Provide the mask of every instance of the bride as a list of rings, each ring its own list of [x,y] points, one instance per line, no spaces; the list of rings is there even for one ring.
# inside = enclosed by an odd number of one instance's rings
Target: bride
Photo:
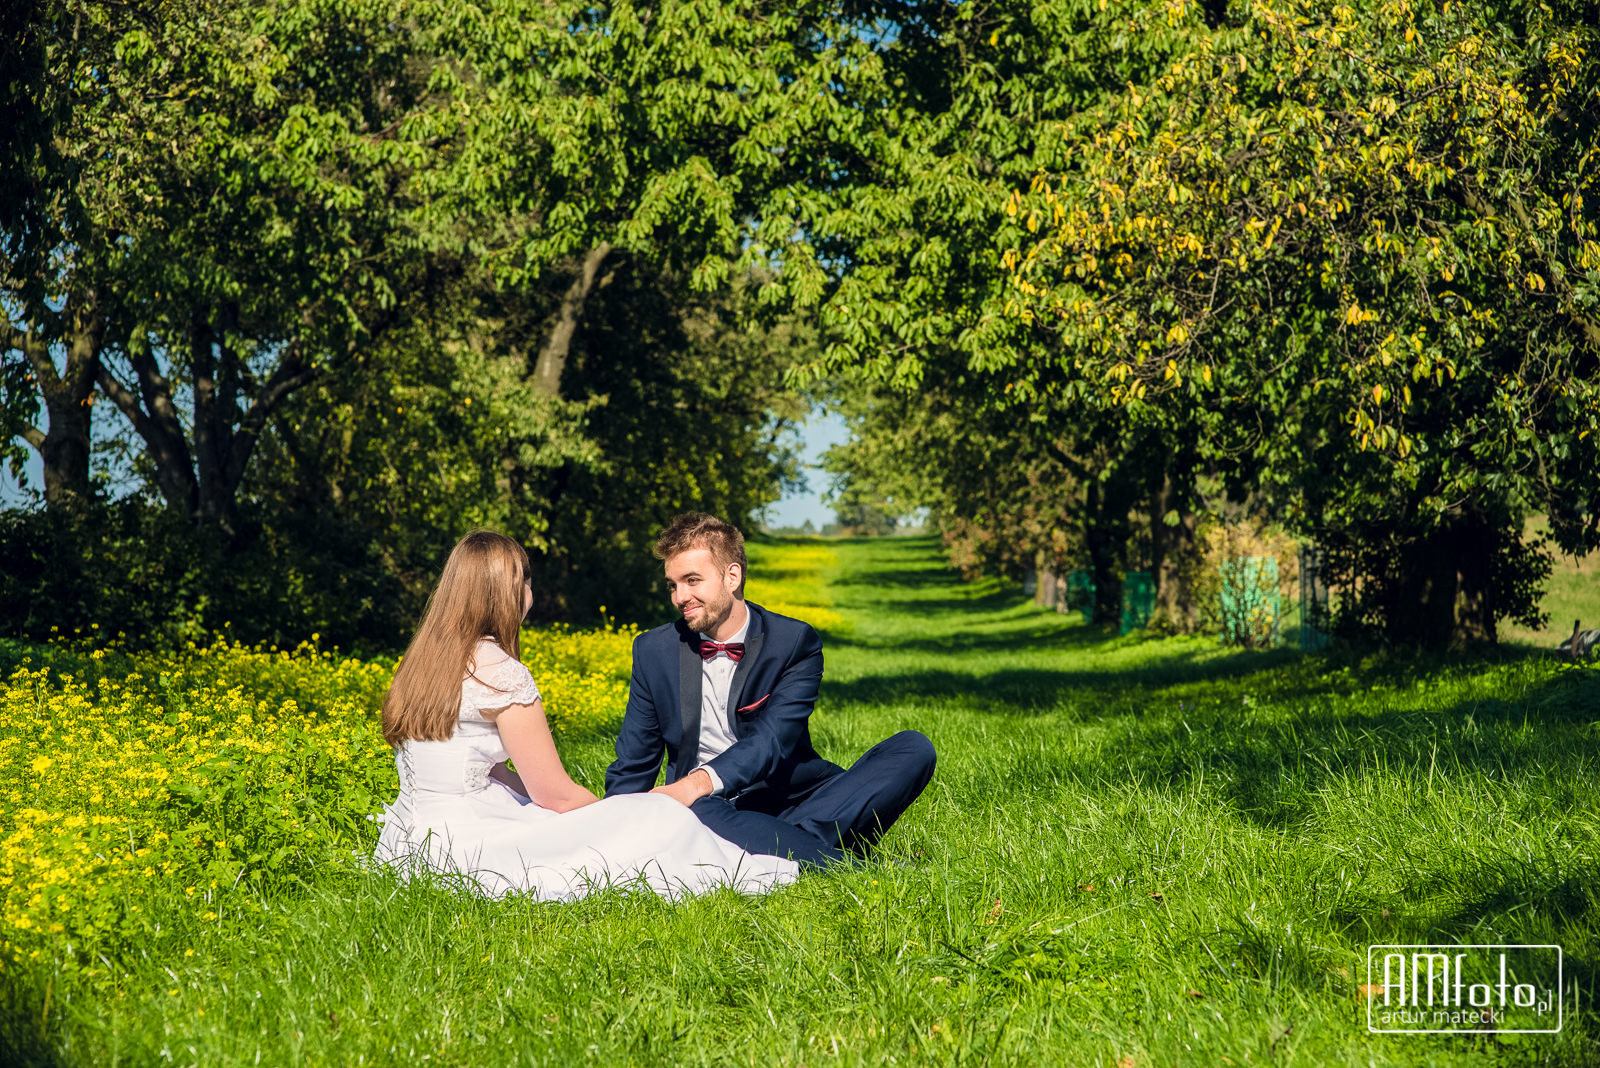
[[[709,830],[686,806],[663,794],[637,793],[601,799],[569,778],[554,745],[537,686],[519,656],[519,627],[532,602],[527,556],[519,543],[496,533],[478,530],[456,545],[384,701],[382,724],[385,740],[395,749],[400,796],[385,811],[376,857],[407,871],[417,868],[465,875],[490,897],[521,890],[546,900],[571,900],[608,885],[643,883],[667,898],[725,885],[749,894],[795,879],[795,861],[747,853]]]

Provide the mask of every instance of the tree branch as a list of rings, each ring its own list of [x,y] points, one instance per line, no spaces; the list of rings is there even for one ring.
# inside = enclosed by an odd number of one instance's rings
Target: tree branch
[[[319,368],[305,365],[298,349],[293,349],[252,403],[240,422],[232,440],[225,472],[227,493],[230,499],[242,478],[250,456],[256,445],[262,428],[277,406],[290,394],[315,380],[320,373]]]
[[[141,348],[129,347],[129,360],[139,381],[145,404],[142,408],[139,397],[105,367],[99,368],[98,383],[101,391],[113,401],[145,442],[156,467],[156,482],[169,506],[191,518],[198,509],[198,489],[186,440],[166,383],[149,352]]]
[[[613,247],[607,242],[600,242],[585,254],[576,278],[563,297],[554,327],[536,362],[533,380],[536,389],[549,396],[559,396],[561,379],[573,336],[582,317],[585,303],[595,288],[595,279],[601,264]]]

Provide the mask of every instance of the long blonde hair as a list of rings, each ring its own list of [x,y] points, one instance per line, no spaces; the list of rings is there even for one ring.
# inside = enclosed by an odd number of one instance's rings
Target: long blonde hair
[[[469,670],[475,646],[481,638],[492,637],[512,657],[520,658],[519,634],[524,612],[523,587],[529,573],[527,553],[519,543],[498,533],[481,529],[468,534],[453,548],[416,633],[403,656],[383,704],[382,727],[385,740],[395,749],[408,740],[445,741],[453,735],[460,708],[463,682]]]

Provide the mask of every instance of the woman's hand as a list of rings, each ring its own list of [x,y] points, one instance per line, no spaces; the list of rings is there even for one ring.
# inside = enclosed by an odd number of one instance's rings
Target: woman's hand
[[[572,781],[559,758],[540,699],[530,704],[514,704],[501,711],[495,719],[503,743],[517,769],[524,794],[541,807],[558,812],[571,811],[599,800],[592,792]]]

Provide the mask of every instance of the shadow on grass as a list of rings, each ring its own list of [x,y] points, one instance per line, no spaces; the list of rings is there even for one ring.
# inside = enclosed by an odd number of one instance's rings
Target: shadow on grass
[[[901,591],[906,590],[924,590],[932,588],[957,589],[970,585],[960,578],[959,574],[943,567],[896,567],[853,571],[834,580],[832,585],[848,587],[868,587]]]
[[[1108,629],[1079,625],[1064,625],[1051,616],[1039,616],[1031,620],[1024,616],[1014,620],[1000,622],[1012,624],[1005,630],[973,629],[943,636],[911,639],[865,639],[831,636],[828,644],[883,652],[953,654],[965,653],[1058,651],[1071,649],[1087,651],[1091,646],[1105,643],[1113,637]]]
[[[1085,720],[1120,720],[1123,728],[1090,748],[1007,758],[1003,773],[1012,787],[1049,789],[1065,781],[1094,785],[1108,776],[1178,793],[1202,785],[1240,819],[1275,832],[1291,831],[1327,813],[1326,789],[1373,774],[1415,783],[1420,796],[1431,782],[1474,781],[1522,798],[1522,808],[1562,813],[1582,804],[1591,723],[1600,707],[1600,673],[1573,668],[1507,697],[1485,696],[1438,708],[1421,695],[1391,694],[1389,708],[1358,704],[1371,674],[1321,671],[1293,653],[1264,653],[1198,662],[1163,661],[1158,669],[1131,673],[1009,670],[980,677],[952,672],[921,672],[822,684],[828,702],[903,703],[923,700],[1008,717],[1052,715]],[[1261,711],[1241,704],[1241,692],[1254,689],[1269,702]],[[1194,681],[1212,684],[1171,695],[1161,688]],[[1298,664],[1302,670],[1278,673],[1266,669]]]
[[[1581,804],[1581,786],[1561,770],[1579,771],[1587,757],[1587,726],[1600,699],[1600,678],[1575,671],[1546,680],[1515,700],[1498,698],[1464,701],[1443,709],[1420,705],[1377,712],[1339,711],[1323,701],[1275,722],[1242,722],[1230,708],[1191,706],[1177,717],[1169,713],[1140,723],[1091,760],[1073,761],[1055,768],[1017,768],[1018,777],[1068,777],[1093,782],[1109,767],[1176,791],[1208,782],[1241,818],[1272,830],[1289,830],[1326,811],[1323,789],[1346,777],[1380,773],[1423,783],[1466,778],[1504,785],[1554,813]],[[1116,705],[1096,709],[1099,715],[1114,714]]]
[[[62,1054],[59,1040],[60,992],[53,990],[53,984],[41,985],[40,972],[26,968],[8,967],[0,970],[0,1063],[17,1068],[55,1068],[71,1063]]]
[[[1120,669],[1011,669],[985,673],[949,671],[909,670],[903,674],[867,676],[844,682],[823,680],[821,693],[829,702],[879,704],[914,702],[952,703],[975,710],[999,713],[1034,713],[1082,709],[1085,701],[1093,701],[1101,714],[1136,713],[1158,697],[1151,691],[1198,682],[1225,682],[1245,678],[1298,660],[1299,654],[1285,649],[1223,657],[1208,656],[1202,649]],[[950,653],[1005,649],[1005,642],[977,637],[963,644],[916,643],[911,646],[925,652]],[[1085,640],[1065,639],[1062,648],[1095,644],[1092,636]]]
[[[1557,857],[1500,857],[1407,885],[1399,895],[1361,895],[1357,901],[1331,911],[1329,921],[1354,943],[1372,945],[1499,944],[1564,945],[1563,970],[1567,997],[1577,997],[1582,1008],[1591,1012],[1600,1007],[1600,968],[1593,957],[1570,947],[1590,944],[1594,917],[1600,910],[1596,897],[1600,871],[1591,861]],[[1460,902],[1442,911],[1404,910],[1396,902],[1433,900],[1443,895]]]

